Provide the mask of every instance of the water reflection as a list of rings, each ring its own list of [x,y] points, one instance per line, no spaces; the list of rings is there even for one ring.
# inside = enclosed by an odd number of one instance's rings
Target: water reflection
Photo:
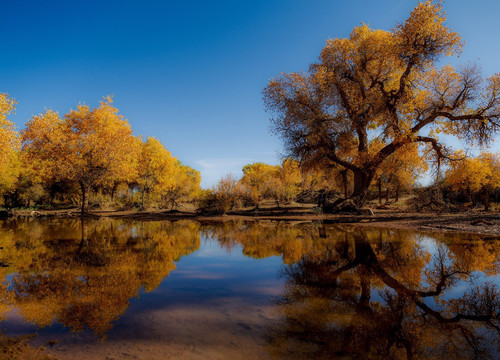
[[[242,251],[245,256],[256,259],[280,256],[283,266],[270,272],[269,277],[281,276],[283,287],[279,296],[267,298],[274,308],[276,320],[265,319],[267,352],[274,357],[288,359],[375,358],[393,359],[432,358],[495,358],[498,354],[500,331],[500,295],[498,290],[500,241],[473,236],[436,234],[423,236],[410,231],[335,226],[309,223],[233,222],[206,224],[190,221],[135,222],[106,220],[81,222],[77,220],[19,221],[3,223],[0,230],[1,261],[6,267],[0,268],[0,317],[14,307],[26,321],[43,327],[56,322],[76,331],[89,328],[102,339],[126,311],[132,298],[138,298],[141,289],[152,292],[175,267],[175,262],[199,249],[200,239],[211,239],[228,252]],[[206,269],[200,262],[196,281],[213,281],[213,275],[201,276]],[[229,273],[237,273],[238,262],[224,265]],[[254,267],[262,266],[256,260]]]
[[[28,221],[5,224],[0,235],[2,247],[2,261],[10,266],[2,269],[2,298],[0,311],[4,313],[12,307],[16,308],[24,319],[41,327],[57,322],[77,332],[89,327],[96,335],[103,336],[127,309],[131,298],[137,297],[141,288],[150,291],[154,290],[175,267],[175,261],[197,249],[200,245],[199,224],[192,222],[156,222],[136,224],[107,221],[75,221],[40,223]]]
[[[275,255],[282,256],[285,265],[281,272],[286,284],[283,294],[275,300],[279,320],[268,329],[270,351],[276,357],[288,359],[371,358],[397,359],[430,358],[441,359],[448,356],[455,359],[494,358],[498,351],[500,330],[500,297],[496,283],[486,282],[484,277],[498,274],[500,244],[498,240],[482,240],[476,236],[434,234],[432,241],[409,231],[371,230],[356,227],[346,228],[299,224],[294,226],[270,223],[262,226],[218,226],[206,231],[228,248],[242,243],[245,255],[259,258]],[[456,290],[457,285],[465,291]]]

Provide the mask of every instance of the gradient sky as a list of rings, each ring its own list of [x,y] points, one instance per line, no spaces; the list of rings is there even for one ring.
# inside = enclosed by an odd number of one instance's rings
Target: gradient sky
[[[362,0],[344,1],[337,0],[163,1],[42,1],[2,0],[0,8],[0,31],[2,35],[0,57],[0,92],[6,92],[18,102],[16,113],[10,117],[21,130],[31,116],[50,108],[63,113],[83,102],[95,107],[103,96],[114,94],[115,105],[131,124],[136,135],[157,137],[182,162],[201,171],[203,186],[210,186],[229,171],[240,177],[243,164],[259,161],[277,164],[280,160],[281,140],[269,132],[269,116],[264,111],[261,92],[269,80],[282,72],[307,70],[308,65],[316,60],[327,39],[347,36],[353,27],[365,22],[373,28],[388,29],[407,18],[417,1]],[[500,0],[449,0],[443,4],[448,15],[448,26],[461,33],[465,46],[459,61],[479,63],[485,75],[500,71],[500,23],[498,19]],[[500,150],[498,143],[492,149]]]

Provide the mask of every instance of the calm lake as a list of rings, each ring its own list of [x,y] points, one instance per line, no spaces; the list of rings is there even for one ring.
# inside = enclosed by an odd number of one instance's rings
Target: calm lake
[[[498,358],[500,340],[500,239],[473,235],[435,233],[426,234],[409,231],[315,223],[254,222],[201,223],[193,221],[138,221],[109,219],[96,220],[64,219],[23,219],[0,221],[0,320],[2,337],[37,334],[30,342],[35,346],[43,345],[60,359],[334,359],[443,359]]]

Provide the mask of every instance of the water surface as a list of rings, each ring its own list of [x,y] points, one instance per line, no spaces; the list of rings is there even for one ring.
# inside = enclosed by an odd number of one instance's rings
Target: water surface
[[[62,359],[267,359],[324,359],[497,358],[499,345],[500,277],[500,240],[472,235],[421,234],[411,231],[340,226],[316,223],[252,222],[199,223],[192,221],[156,221],[44,219],[20,219],[0,222],[0,277],[0,325],[5,337],[37,334],[32,345],[48,344],[50,352]]]

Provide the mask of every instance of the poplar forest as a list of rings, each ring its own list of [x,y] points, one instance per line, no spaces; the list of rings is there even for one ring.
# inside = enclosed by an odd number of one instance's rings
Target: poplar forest
[[[65,113],[48,107],[17,128],[11,118],[19,103],[6,91],[0,97],[0,359],[459,359],[496,359],[500,358],[500,153],[496,152],[500,127],[500,73],[485,74],[479,64],[459,57],[466,46],[459,33],[447,26],[446,3],[418,1],[408,17],[387,30],[372,29],[367,23],[354,27],[346,37],[331,37],[306,71],[278,73],[262,86],[261,103],[270,121],[270,131],[284,144],[278,165],[254,161],[243,166],[240,176],[229,173],[210,186],[202,186],[202,172],[188,165],[156,137],[136,134],[128,120],[113,103],[117,97],[105,95],[95,106],[79,103]]]

